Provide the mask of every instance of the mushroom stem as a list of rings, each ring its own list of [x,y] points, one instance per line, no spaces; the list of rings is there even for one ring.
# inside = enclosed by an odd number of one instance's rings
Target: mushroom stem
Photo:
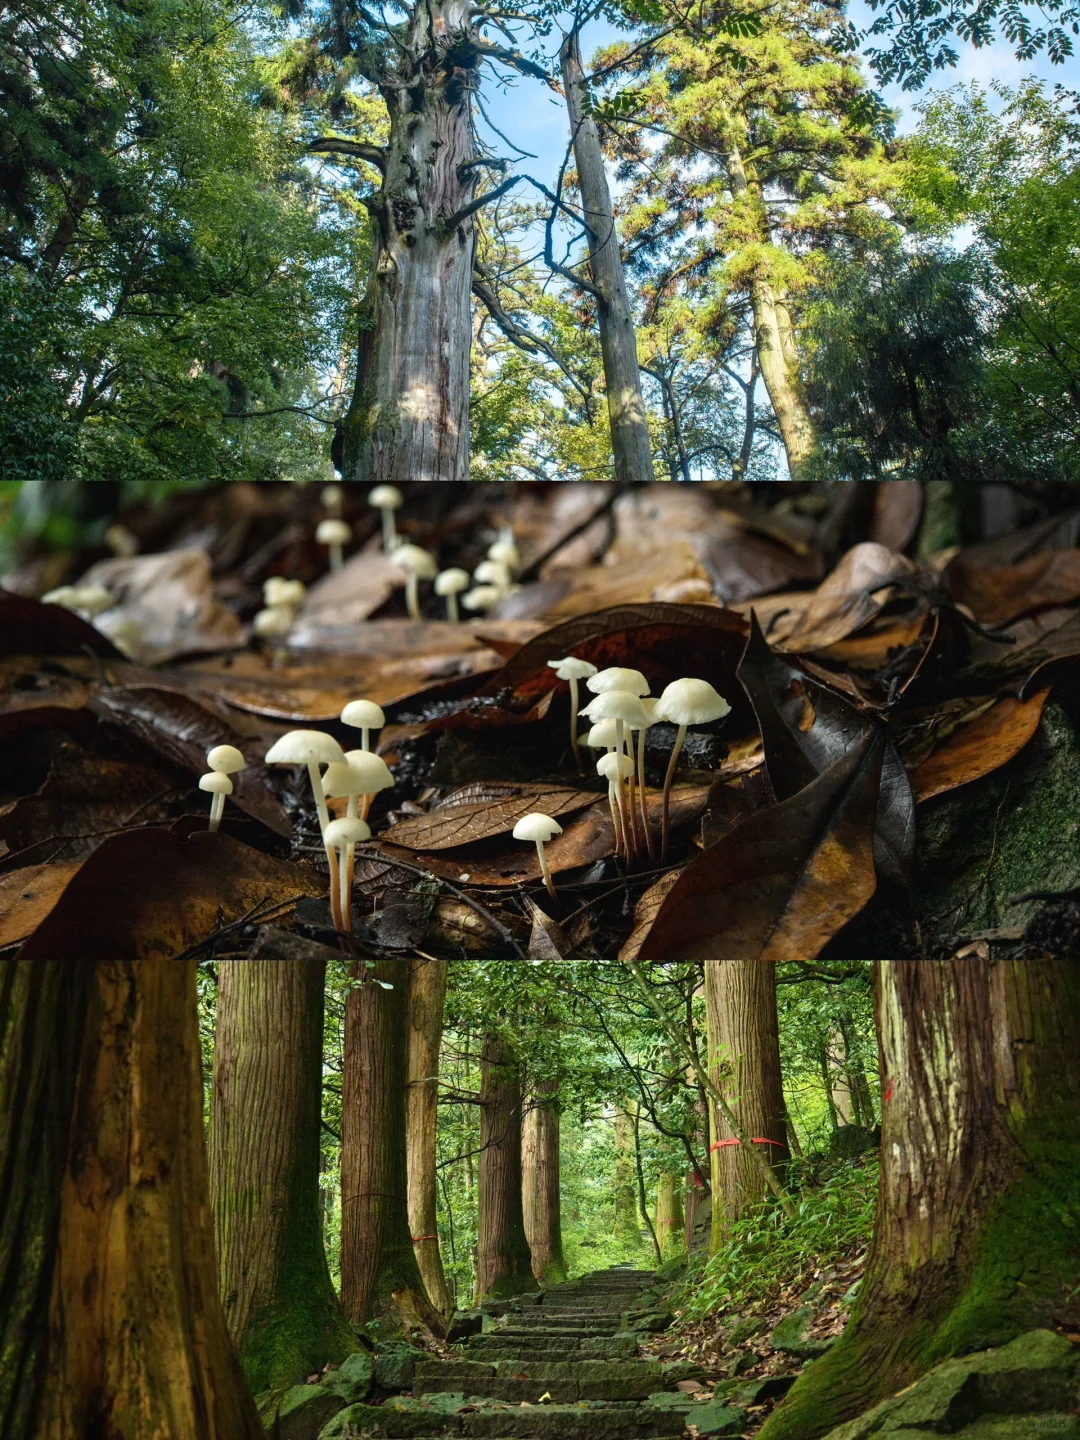
[[[609,805],[611,813],[616,845],[615,852],[618,856],[623,844],[621,824],[619,812],[616,802],[613,780],[609,780],[608,793]]]
[[[209,828],[210,832],[214,832],[218,831],[224,808],[225,794],[222,792],[213,794],[211,805]]]
[[[416,621],[420,621],[422,617],[419,607],[418,590],[419,577],[415,571],[410,571],[406,581],[405,594],[407,610],[410,618]]]
[[[353,847],[351,843],[342,845],[339,852],[338,863],[339,910],[341,918],[339,928],[351,934],[351,907],[348,902],[349,886],[349,872],[351,868],[351,854]]]
[[[655,859],[654,845],[649,821],[644,768],[645,738],[646,729],[641,729],[638,737],[637,760],[638,792],[641,820],[650,861]]]
[[[459,623],[459,613],[456,593],[449,593],[446,598],[447,602],[447,618],[450,623]]]
[[[578,772],[582,773],[583,769],[577,734],[579,702],[579,690],[578,679],[572,676],[569,680],[570,692],[570,738],[573,755]]]
[[[362,740],[361,749],[369,752],[370,748],[369,736],[370,738],[370,728],[364,725],[361,729]]]
[[[624,789],[619,765],[616,769],[614,780],[624,840],[624,850],[627,861],[631,860],[632,838],[626,812]],[[621,758],[624,752],[625,739],[624,738],[625,724],[623,720],[616,718],[616,754]]]
[[[348,931],[351,933],[351,894],[354,874],[355,846],[351,841],[347,846],[347,859],[346,872],[341,884],[341,907]],[[347,818],[352,819],[358,818],[358,796],[350,795],[347,801]]]
[[[397,547],[398,541],[394,516],[394,509],[390,507],[380,507],[382,521],[383,541],[384,553],[388,554]]]
[[[669,836],[669,805],[671,785],[677,762],[680,753],[685,739],[687,728],[687,724],[680,724],[674,746],[672,750],[665,778],[663,797],[661,854],[661,864],[665,863],[667,859]]]
[[[556,891],[550,871],[545,851],[544,841],[536,840],[536,846],[545,886],[552,899],[556,898]]]
[[[635,759],[635,748],[634,733],[632,728],[628,728],[628,751],[632,769],[627,779],[628,791],[628,809],[630,817],[634,848],[636,858],[641,852],[638,818],[636,804],[636,790],[635,773],[633,768]]]
[[[307,767],[319,818],[321,831],[324,835],[330,821],[328,807],[322,789],[321,778],[318,764],[311,762]],[[339,930],[343,928],[338,888],[334,883],[336,857],[332,846],[326,846],[324,841],[324,846],[330,866],[331,883],[330,888],[331,909],[335,928]]]
[[[343,567],[343,549],[341,544],[333,541],[329,546],[330,567],[332,572],[340,571]]]

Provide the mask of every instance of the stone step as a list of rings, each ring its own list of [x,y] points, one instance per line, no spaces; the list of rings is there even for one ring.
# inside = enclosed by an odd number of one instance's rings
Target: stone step
[[[530,1314],[514,1315],[507,1318],[506,1328],[511,1328],[522,1331],[537,1329],[543,1330],[569,1328],[603,1330],[610,1333],[618,1330],[622,1323],[621,1314],[598,1315],[594,1314],[580,1315],[568,1312],[554,1312],[538,1311]]]
[[[486,1332],[498,1336],[508,1343],[533,1336],[548,1338],[557,1338],[597,1341],[613,1338],[622,1333],[630,1334],[632,1332],[621,1332],[616,1328],[604,1327],[551,1326],[526,1328],[510,1327]]]
[[[644,1405],[537,1405],[510,1408],[497,1405],[477,1407],[467,1405],[462,1396],[459,1407],[434,1411],[415,1401],[378,1406],[354,1405],[337,1415],[330,1428],[335,1439],[352,1440],[361,1436],[379,1440],[436,1440],[446,1436],[465,1437],[469,1440],[675,1440],[685,1434],[683,1415]]]
[[[418,1362],[412,1388],[415,1395],[462,1392],[469,1396],[481,1396],[511,1402],[538,1402],[546,1393],[554,1403],[571,1403],[584,1400],[628,1401],[646,1399],[650,1393],[661,1389],[665,1380],[659,1363],[653,1360],[581,1360],[558,1362],[543,1358],[518,1357],[489,1363],[463,1360]]]
[[[517,1355],[533,1357],[545,1355],[579,1359],[628,1359],[637,1357],[639,1349],[636,1337],[628,1333],[607,1337],[577,1339],[558,1334],[552,1335],[519,1335],[507,1338],[497,1331],[472,1337],[464,1348],[467,1358],[511,1358]]]

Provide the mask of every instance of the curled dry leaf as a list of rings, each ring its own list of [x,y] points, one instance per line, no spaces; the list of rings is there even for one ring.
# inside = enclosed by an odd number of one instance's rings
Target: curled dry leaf
[[[592,613],[602,608],[649,603],[657,598],[660,590],[694,581],[700,595],[708,599],[712,596],[711,583],[693,545],[687,541],[678,541],[613,564],[566,572],[555,572],[544,586],[538,587],[537,608],[530,612],[551,622]],[[527,587],[516,598],[515,614],[522,615],[529,592]],[[560,595],[547,587],[566,587]]]
[[[1033,555],[1013,566],[991,568],[972,565],[959,558],[950,568],[948,574],[949,588],[955,600],[968,606],[981,624],[992,629],[1024,616],[1066,605],[1080,598],[1080,549],[1064,549]]]
[[[756,813],[691,862],[668,893],[639,951],[645,961],[705,961],[759,959],[776,962],[813,959],[833,936],[863,908],[875,891],[874,824],[886,745],[881,736],[865,736],[837,762],[791,798]]]
[[[644,943],[666,898],[681,876],[681,870],[672,870],[663,875],[639,897],[635,907],[634,928],[619,952],[618,959],[624,962],[637,959]]]
[[[968,722],[959,724],[910,774],[912,789],[918,803],[976,780],[1005,764],[1021,751],[1036,732],[1049,692],[1048,687],[1037,692],[1025,701],[1009,696],[979,712]]]
[[[498,787],[504,792],[498,797],[470,803],[457,803],[450,797],[430,813],[405,819],[384,832],[382,837],[386,842],[419,851],[440,850],[464,845],[511,831],[518,820],[525,815],[537,811],[555,818],[594,803],[598,797],[596,791],[556,786],[516,787]]]

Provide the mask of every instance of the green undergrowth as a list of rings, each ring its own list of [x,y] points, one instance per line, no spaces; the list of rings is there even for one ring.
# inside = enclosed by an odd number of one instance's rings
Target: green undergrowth
[[[877,1194],[879,1164],[876,1156],[864,1156],[853,1162],[833,1161],[826,1172],[813,1179],[809,1165],[792,1166],[788,1182],[797,1196],[795,1221],[789,1221],[771,1199],[733,1222],[726,1244],[712,1256],[692,1259],[677,1302],[686,1320],[699,1320],[721,1311],[744,1311],[759,1305],[776,1292],[797,1285],[801,1279],[866,1247],[872,1234]]]

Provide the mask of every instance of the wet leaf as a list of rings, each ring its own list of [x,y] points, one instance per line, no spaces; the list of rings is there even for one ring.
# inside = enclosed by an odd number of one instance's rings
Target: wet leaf
[[[391,827],[382,836],[387,842],[420,851],[439,850],[463,845],[510,831],[524,815],[535,812],[557,817],[593,803],[598,799],[597,791],[555,786],[522,787],[506,786],[497,798],[462,802],[451,795],[427,815],[410,817]]]
[[[758,596],[784,589],[798,582],[812,583],[820,577],[818,565],[812,557],[801,555],[765,537],[737,532],[731,536],[707,538],[699,544],[699,555],[711,580],[714,594],[722,605],[731,606]]]
[[[875,891],[874,824],[886,745],[881,736],[865,736],[833,765],[787,801],[754,814],[690,863],[664,900],[639,954],[642,961],[739,960],[752,956],[772,961],[809,960],[865,905]]]
[[[959,724],[910,774],[911,784],[916,801],[921,802],[976,780],[1005,764],[1023,749],[1037,729],[1049,691],[1048,687],[1038,691],[1025,702],[1010,696],[1000,700],[968,722]]]
[[[911,481],[883,481],[875,485],[874,510],[870,539],[894,552],[903,552],[915,537],[921,516],[923,503],[922,484]]]
[[[78,616],[58,605],[44,605],[33,599],[0,591],[0,655],[48,656],[83,655],[87,653],[110,658],[122,658],[109,639]]]
[[[23,867],[0,876],[0,949],[25,940],[53,908],[74,876],[81,867],[81,862],[64,862]]]
[[[949,587],[954,599],[968,606],[980,623],[990,628],[1001,626],[1021,617],[1068,604],[1080,598],[1080,549],[1065,549],[1034,555],[1014,566],[989,568],[975,566],[958,559],[950,568],[948,574]]]

